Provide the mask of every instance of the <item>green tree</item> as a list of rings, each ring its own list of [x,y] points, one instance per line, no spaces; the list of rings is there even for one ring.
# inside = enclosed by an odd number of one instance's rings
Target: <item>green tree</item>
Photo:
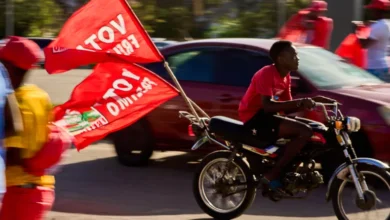
[[[158,2],[155,0],[147,0],[143,1],[129,1],[132,8],[149,34],[154,37],[161,37],[173,39],[181,40],[189,36],[189,32],[190,32],[193,26],[193,20],[190,9],[182,4],[182,1],[171,1],[166,4],[163,2]]]
[[[22,36],[41,36],[45,34],[52,33],[59,29],[61,24],[63,23],[62,14],[62,10],[54,0],[14,0],[14,34]],[[5,37],[5,20],[6,22],[5,11],[6,9],[5,0],[0,0],[0,37]]]
[[[153,34],[155,32],[154,27],[154,23],[159,21],[156,20],[156,16],[158,9],[156,6],[156,1],[152,0],[146,0],[142,2],[138,1],[130,1],[130,3],[131,7],[143,25],[146,30],[149,34]]]
[[[253,0],[249,2],[237,0],[230,0],[236,2],[237,8],[231,10],[236,10],[236,18],[230,18],[226,16],[221,17],[209,31],[206,36],[211,37],[258,37],[267,38],[275,36],[275,35],[278,30],[277,24],[278,16],[278,8],[277,1],[273,0],[267,0],[257,1]],[[286,0],[286,11],[285,18],[287,19],[299,10],[306,7],[310,2],[307,0]]]

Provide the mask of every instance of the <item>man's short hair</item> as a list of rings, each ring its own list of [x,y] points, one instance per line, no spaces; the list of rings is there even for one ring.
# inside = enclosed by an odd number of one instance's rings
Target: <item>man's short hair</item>
[[[271,58],[274,63],[276,62],[279,55],[283,52],[292,47],[292,42],[283,40],[282,40],[274,43],[271,47],[269,54]]]

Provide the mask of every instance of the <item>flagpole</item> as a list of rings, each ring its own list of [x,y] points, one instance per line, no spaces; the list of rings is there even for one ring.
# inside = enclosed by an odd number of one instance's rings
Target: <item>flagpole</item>
[[[201,108],[192,100],[188,97],[188,98],[192,104],[195,108],[196,109],[204,116],[208,118],[210,118],[210,116]]]
[[[174,74],[170,67],[168,62],[166,61],[164,61],[164,66],[168,73],[179,90],[181,95],[188,106],[193,113],[195,117],[196,117],[199,122],[200,120],[200,118],[190,100],[184,91]]]
[[[191,111],[195,112],[195,114],[194,115],[198,113],[195,111],[195,109],[199,111],[204,117],[210,118],[210,116],[199,106],[192,100],[188,97],[184,91],[181,86],[171,69],[168,62],[164,61],[164,66],[171,78],[174,82],[177,88],[175,89],[179,90],[179,94],[183,97],[186,102],[186,104],[190,107]],[[124,62],[128,62],[120,57],[117,57],[120,59],[124,61]],[[161,78],[161,80],[165,80]],[[173,85],[172,87],[174,87]]]
[[[164,66],[167,71],[172,79],[184,100],[198,121],[200,121],[200,117],[195,109],[196,108],[205,116],[209,118],[210,118],[200,107],[187,96],[173,72],[170,67],[168,62],[164,60]],[[134,16],[142,27],[142,31],[148,36],[148,40],[150,41],[155,48],[156,51],[159,52],[162,57],[163,57],[160,52],[151,39],[149,35],[136,15],[132,9],[130,5],[127,0],[121,0],[127,5],[128,11],[136,16]]]

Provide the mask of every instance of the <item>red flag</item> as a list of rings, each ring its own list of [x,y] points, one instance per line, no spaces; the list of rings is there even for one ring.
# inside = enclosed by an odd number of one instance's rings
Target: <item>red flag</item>
[[[84,80],[74,88],[70,100],[54,109],[55,121],[56,125],[63,127],[73,135],[75,139],[75,145],[79,150],[115,131],[122,129],[130,125],[166,101],[178,95],[178,91],[169,84],[153,73],[135,64],[130,64],[110,62],[106,62],[97,65],[92,73]]]
[[[136,16],[128,4],[125,0],[91,0],[71,16],[64,25],[59,35],[49,46],[44,49],[46,59],[45,64],[46,70],[50,73],[59,73],[84,65],[103,62],[120,60],[135,63],[146,63],[163,61],[163,57],[153,43]]]

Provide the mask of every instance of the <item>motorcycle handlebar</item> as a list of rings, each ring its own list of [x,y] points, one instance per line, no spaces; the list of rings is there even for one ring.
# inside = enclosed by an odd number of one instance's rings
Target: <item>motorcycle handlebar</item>
[[[341,105],[337,102],[331,103],[324,103],[316,102],[316,104],[315,102],[316,106],[338,106]]]
[[[340,104],[336,102],[332,103],[322,103],[316,102],[315,105],[315,107],[319,107],[322,108],[323,111],[327,120],[329,120],[330,119],[328,113],[327,107],[331,107],[332,105],[333,109],[332,111],[337,117],[338,111],[339,113],[338,108]]]

